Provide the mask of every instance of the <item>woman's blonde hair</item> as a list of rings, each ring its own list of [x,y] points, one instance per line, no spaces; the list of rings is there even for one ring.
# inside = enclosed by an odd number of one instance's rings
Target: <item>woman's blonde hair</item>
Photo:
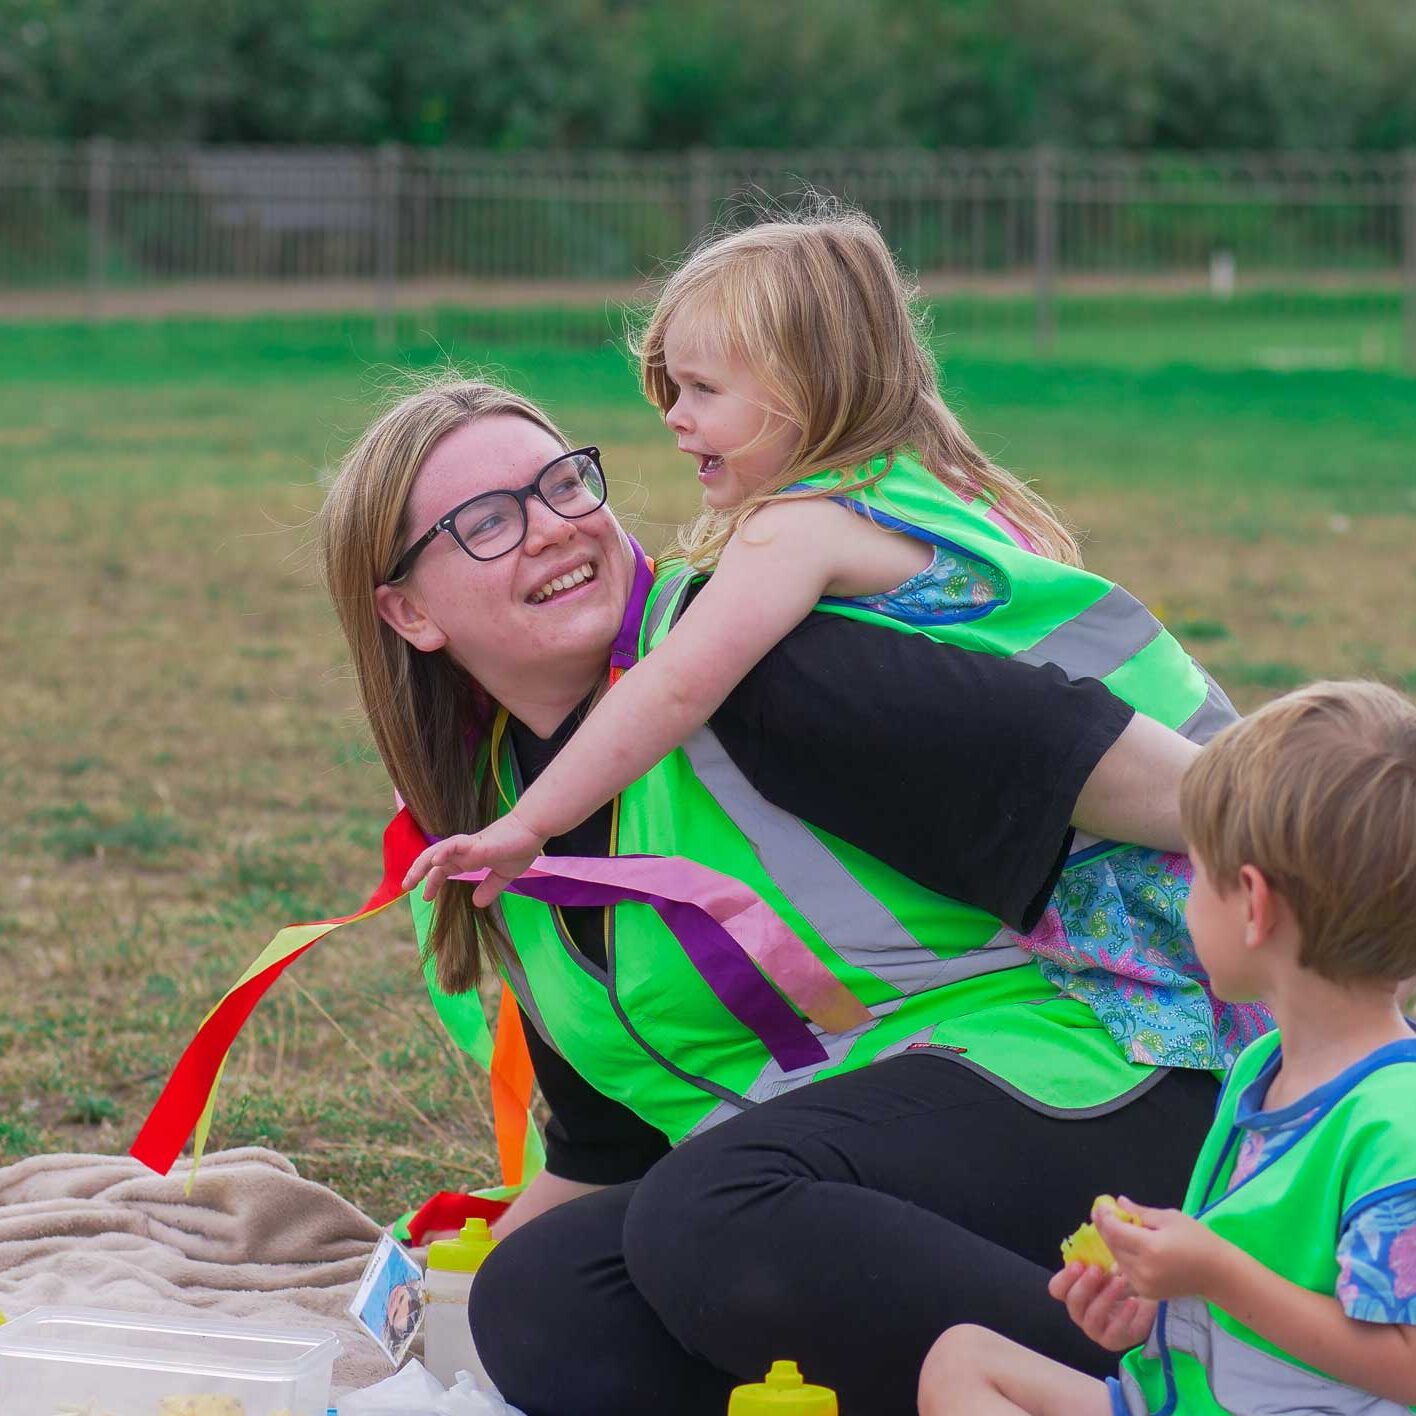
[[[563,435],[544,412],[524,398],[491,383],[443,377],[396,403],[370,426],[342,462],[319,516],[319,539],[325,581],[349,646],[360,696],[378,750],[393,783],[423,830],[438,837],[476,831],[499,815],[494,773],[485,769],[496,705],[445,649],[427,654],[407,643],[378,613],[374,590],[386,582],[416,528],[408,524],[407,504],[419,470],[438,441],[454,430],[490,416],[510,414],[524,418],[567,446]],[[474,909],[471,885],[456,881],[443,886],[425,954],[435,959],[438,985],[448,993],[466,992],[479,982],[486,948],[505,942],[498,915]],[[477,745],[479,761],[469,751],[469,741]]]
[[[1044,499],[985,455],[969,437],[939,394],[937,369],[913,310],[914,289],[907,285],[877,227],[868,217],[821,197],[792,219],[770,218],[708,241],[667,279],[647,325],[633,339],[645,395],[666,414],[679,393],[666,371],[664,341],[669,324],[682,315],[691,342],[739,363],[768,389],[777,413],[801,429],[795,448],[779,477],[730,511],[706,511],[680,532],[678,549],[692,562],[710,566],[739,524],[771,496],[805,476],[828,469],[841,471],[844,488],[866,485],[880,476],[850,478],[853,471],[878,456],[909,448],[939,480],[968,501],[983,496],[1029,538],[1040,555],[1080,565],[1077,543]],[[825,489],[801,495],[830,495]]]

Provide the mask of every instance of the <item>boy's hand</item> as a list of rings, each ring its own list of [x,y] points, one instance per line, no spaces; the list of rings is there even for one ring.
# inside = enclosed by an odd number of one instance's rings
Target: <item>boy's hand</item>
[[[433,900],[449,876],[487,867],[490,873],[475,888],[473,900],[478,907],[484,908],[492,903],[509,884],[525,872],[542,852],[545,841],[520,822],[513,811],[475,835],[455,835],[427,848],[416,859],[404,878],[403,889],[411,889],[426,876],[423,894],[425,900]]]
[[[1154,1324],[1158,1304],[1153,1301],[1138,1297],[1120,1273],[1108,1273],[1095,1266],[1073,1262],[1052,1276],[1048,1286],[1050,1295],[1065,1303],[1070,1318],[1093,1341],[1112,1352],[1124,1352],[1145,1342]]]
[[[1119,1269],[1135,1294],[1150,1300],[1209,1294],[1231,1245],[1196,1220],[1176,1210],[1146,1208],[1122,1197],[1119,1203],[1141,1219],[1141,1226],[1125,1224],[1102,1209],[1093,1217],[1099,1231],[1116,1258]]]

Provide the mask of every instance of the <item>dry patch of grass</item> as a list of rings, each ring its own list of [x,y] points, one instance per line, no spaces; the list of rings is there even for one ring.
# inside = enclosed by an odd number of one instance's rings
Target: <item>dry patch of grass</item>
[[[1303,503],[1270,510],[1263,516],[1217,514],[1213,504],[1178,509],[1160,497],[1134,494],[1125,498],[1078,496],[1067,507],[1091,533],[1086,549],[1088,563],[1141,596],[1221,682],[1242,709],[1250,709],[1278,693],[1318,677],[1376,677],[1416,691],[1416,539],[1411,518],[1340,515]]]
[[[11,1157],[46,1149],[121,1150],[131,1138],[166,1071],[206,1010],[281,924],[348,912],[378,879],[378,837],[389,810],[386,781],[367,746],[335,631],[301,548],[304,532],[269,528],[299,522],[308,493],[187,487],[137,506],[110,492],[28,503],[23,518],[47,535],[6,538],[6,583],[12,608],[0,632],[0,655],[11,668],[0,696],[0,776],[7,878],[0,932],[12,1002],[0,1020],[0,1153]],[[438,1187],[489,1178],[492,1165],[484,1098],[429,1010],[405,917],[381,917],[314,949],[257,1013],[233,1053],[215,1133],[216,1144],[274,1144],[377,1215],[389,1216]]]

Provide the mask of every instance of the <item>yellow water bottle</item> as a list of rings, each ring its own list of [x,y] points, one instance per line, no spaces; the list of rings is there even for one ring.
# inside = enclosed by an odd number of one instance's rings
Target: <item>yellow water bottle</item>
[[[835,1392],[825,1387],[806,1383],[794,1361],[779,1360],[774,1362],[763,1382],[738,1386],[731,1394],[727,1416],[838,1416],[838,1404]]]

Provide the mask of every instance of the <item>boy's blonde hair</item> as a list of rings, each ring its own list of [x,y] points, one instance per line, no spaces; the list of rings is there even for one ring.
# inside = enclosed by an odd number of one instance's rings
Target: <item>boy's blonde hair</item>
[[[939,396],[937,368],[912,311],[913,288],[907,286],[877,227],[867,216],[820,197],[793,219],[770,218],[708,241],[667,280],[647,325],[634,340],[645,395],[666,414],[679,393],[665,368],[664,339],[669,324],[682,315],[691,343],[742,365],[769,390],[775,412],[802,430],[780,478],[729,511],[706,511],[679,534],[679,549],[696,564],[712,564],[736,526],[775,493],[812,473],[834,468],[845,475],[880,455],[910,448],[932,473],[967,501],[983,496],[1028,537],[1041,555],[1079,566],[1077,543],[1047,503],[1022,482],[992,462],[970,438]]]
[[[1283,696],[1221,732],[1189,767],[1181,786],[1183,831],[1219,890],[1233,888],[1243,864],[1254,865],[1289,902],[1303,936],[1300,963],[1331,980],[1401,981],[1416,974],[1416,706],[1395,690],[1371,682],[1320,682]]]

